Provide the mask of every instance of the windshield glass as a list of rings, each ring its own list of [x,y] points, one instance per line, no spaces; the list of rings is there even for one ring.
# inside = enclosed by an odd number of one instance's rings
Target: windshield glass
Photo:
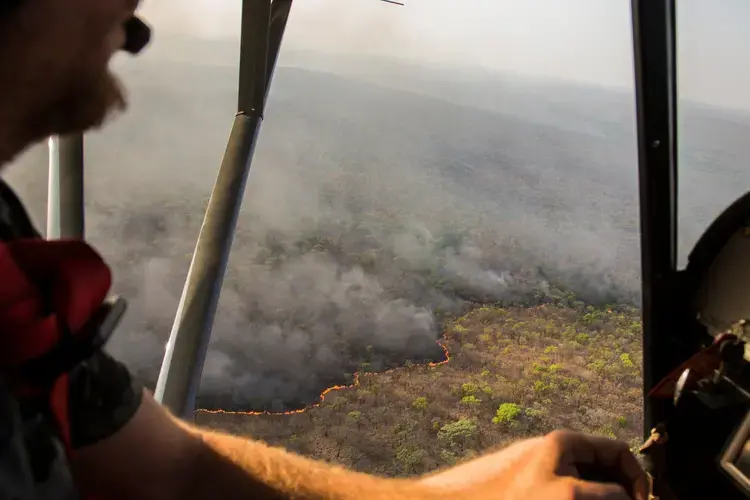
[[[639,443],[642,429],[639,232],[630,1],[409,0],[404,7],[373,0],[301,0],[293,8],[253,162],[200,387],[198,422],[258,438],[294,451],[366,471],[398,476],[427,472],[513,440],[565,427]],[[164,0],[145,3],[143,15],[156,25],[153,48],[136,60],[122,59],[115,65],[131,92],[130,112],[103,132],[87,136],[87,235],[114,268],[118,290],[132,305],[110,348],[153,388],[205,208],[236,110],[240,2]],[[24,168],[12,180],[44,216],[44,169]],[[39,147],[18,162],[45,164],[47,151]]]
[[[679,2],[677,13],[679,119],[679,248],[680,264],[684,266],[688,254],[708,224],[736,199],[750,189],[750,170],[747,165],[750,154],[750,86],[750,71],[745,63],[750,52],[750,37],[744,21],[750,13],[750,4],[741,0],[722,0],[715,2],[689,0]]]

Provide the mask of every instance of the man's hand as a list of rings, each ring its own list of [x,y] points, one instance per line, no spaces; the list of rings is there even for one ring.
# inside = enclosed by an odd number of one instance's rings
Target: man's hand
[[[556,431],[546,436],[521,441],[503,450],[423,479],[422,483],[453,490],[457,498],[466,495],[475,498],[494,498],[509,500],[649,500],[646,475],[624,442],[566,431]]]

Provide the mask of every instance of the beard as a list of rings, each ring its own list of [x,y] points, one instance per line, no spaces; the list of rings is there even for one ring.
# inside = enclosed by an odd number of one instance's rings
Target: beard
[[[57,98],[39,107],[36,112],[27,116],[23,125],[17,128],[17,146],[11,154],[14,156],[31,145],[54,135],[65,135],[83,132],[101,127],[112,114],[124,111],[128,105],[123,88],[118,78],[108,69],[78,80],[59,93]]]
[[[107,68],[105,71],[79,81],[65,92],[51,106],[47,108],[39,118],[37,135],[44,131],[43,137],[51,135],[62,135],[82,132],[102,126],[108,117],[115,113],[124,111],[127,106],[124,90],[118,78]]]
[[[7,141],[0,143],[0,169],[29,147],[53,135],[64,135],[78,133],[101,127],[112,114],[123,111],[127,108],[127,101],[120,80],[107,68],[97,74],[84,79],[79,78],[73,85],[69,85],[65,91],[57,94],[58,97],[44,103],[38,103],[37,109],[26,115],[24,120],[10,127]]]

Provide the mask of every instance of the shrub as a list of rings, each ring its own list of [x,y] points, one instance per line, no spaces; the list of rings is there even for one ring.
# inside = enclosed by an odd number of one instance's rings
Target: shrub
[[[395,459],[404,469],[411,470],[422,461],[426,453],[424,450],[412,446],[402,445],[396,451]]]
[[[620,360],[623,366],[627,368],[632,368],[635,366],[629,354],[627,353],[622,353],[620,356]]]
[[[416,409],[421,410],[426,410],[427,408],[428,402],[426,397],[418,397],[412,402],[412,406]]]
[[[474,394],[478,392],[479,388],[476,384],[472,383],[464,383],[462,386],[462,392],[465,396],[469,396]]]
[[[521,407],[514,403],[508,403],[504,403],[499,406],[496,412],[496,416],[492,420],[494,424],[514,423],[522,411]]]
[[[482,400],[478,399],[475,395],[467,395],[469,396],[465,396],[461,399],[461,403],[467,405],[476,405],[482,402],[480,401]]]
[[[448,444],[453,449],[458,448],[476,435],[477,429],[476,423],[470,419],[459,419],[459,420],[442,426],[438,432],[438,439]]]

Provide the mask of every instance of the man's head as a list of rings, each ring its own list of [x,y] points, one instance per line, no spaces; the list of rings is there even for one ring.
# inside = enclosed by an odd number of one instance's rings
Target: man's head
[[[124,25],[137,7],[138,0],[78,0],[71,2],[64,0],[10,0],[11,6],[0,6],[0,120],[0,164],[4,163],[31,144],[50,135],[71,133],[100,126],[111,112],[125,109],[125,98],[119,82],[109,70],[111,56],[122,47],[125,41]]]

